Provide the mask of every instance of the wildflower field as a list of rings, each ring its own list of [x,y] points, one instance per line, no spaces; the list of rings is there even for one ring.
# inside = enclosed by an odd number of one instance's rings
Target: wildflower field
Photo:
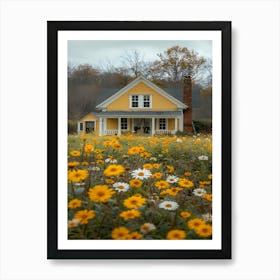
[[[87,134],[81,136],[69,135],[68,142],[68,239],[121,239],[126,240],[147,239],[168,239],[172,240],[189,239],[212,239],[212,140],[210,135],[188,136],[183,137],[171,136],[154,137],[136,136],[116,136],[100,137]]]

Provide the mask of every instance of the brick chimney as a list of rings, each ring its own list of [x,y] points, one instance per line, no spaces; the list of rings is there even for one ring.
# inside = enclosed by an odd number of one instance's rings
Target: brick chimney
[[[184,131],[187,132],[191,133],[193,132],[192,123],[192,81],[190,76],[184,76],[184,91],[183,89],[184,97],[183,99],[184,103],[189,107],[185,110],[184,111]]]

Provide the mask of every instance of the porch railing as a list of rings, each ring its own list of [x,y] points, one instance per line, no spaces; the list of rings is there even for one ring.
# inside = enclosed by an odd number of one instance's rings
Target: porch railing
[[[104,135],[117,135],[118,134],[118,130],[116,129],[108,129],[104,131]]]
[[[158,135],[170,135],[175,134],[176,131],[174,130],[155,130],[155,134]]]

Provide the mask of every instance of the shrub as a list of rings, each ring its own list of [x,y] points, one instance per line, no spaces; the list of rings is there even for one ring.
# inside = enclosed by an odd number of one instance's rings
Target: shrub
[[[77,122],[72,120],[69,120],[68,118],[68,134],[73,134],[77,133]]]
[[[212,120],[210,119],[200,119],[198,120],[193,120],[193,124],[195,128],[197,134],[198,133],[202,133],[207,134],[212,133]]]

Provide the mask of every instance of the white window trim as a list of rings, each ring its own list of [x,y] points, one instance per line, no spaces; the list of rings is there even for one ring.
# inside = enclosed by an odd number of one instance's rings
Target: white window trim
[[[170,119],[166,118],[158,118],[157,121],[157,130],[168,130],[168,120]],[[166,124],[166,128],[164,129],[160,129],[159,127],[160,121],[159,120],[161,119],[165,119]]]
[[[130,129],[130,125],[129,127],[130,121],[130,119],[128,118],[120,118],[122,119],[126,119],[127,121],[127,129],[123,129],[120,127],[122,131],[129,131]],[[121,121],[120,124],[121,126]]]
[[[129,108],[132,109],[152,109],[152,95],[150,94],[131,94],[129,97]],[[150,107],[144,107],[144,96],[146,95],[150,96]],[[132,107],[132,96],[138,96],[138,107]]]

